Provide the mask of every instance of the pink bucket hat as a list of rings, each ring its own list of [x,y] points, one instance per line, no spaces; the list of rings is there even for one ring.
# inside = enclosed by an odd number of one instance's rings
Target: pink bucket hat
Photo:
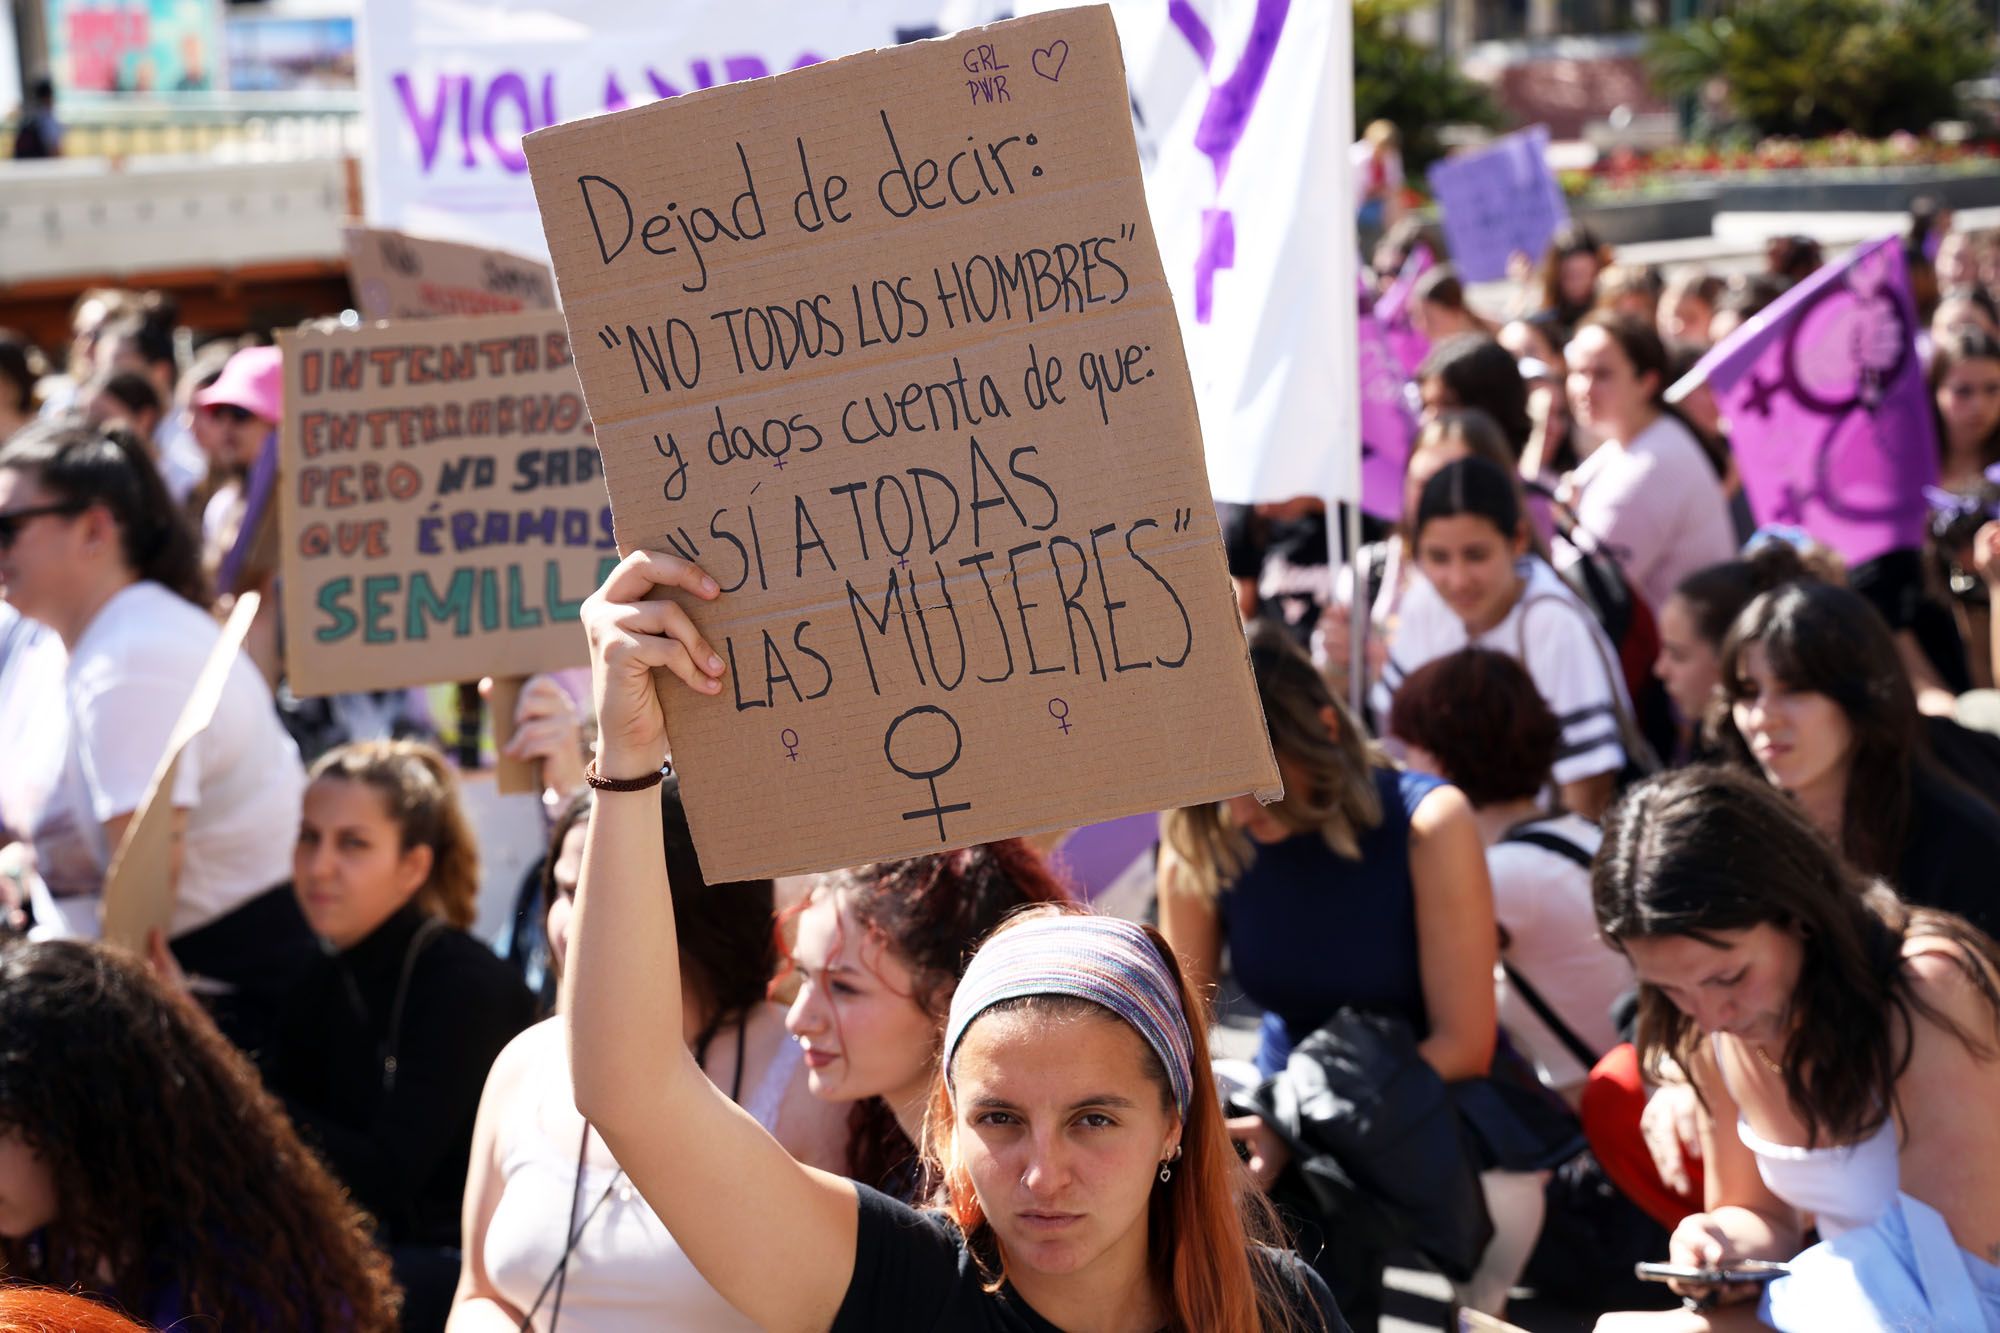
[[[236,406],[274,424],[282,418],[283,369],[281,351],[276,347],[259,346],[242,349],[231,356],[215,383],[195,396],[196,407]]]

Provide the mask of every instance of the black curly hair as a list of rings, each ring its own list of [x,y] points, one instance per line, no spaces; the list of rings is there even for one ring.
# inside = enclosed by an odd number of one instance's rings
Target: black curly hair
[[[0,1128],[14,1130],[49,1165],[61,1213],[35,1240],[0,1238],[0,1264],[9,1278],[90,1291],[144,1316],[171,1290],[191,1323],[219,1329],[394,1330],[400,1303],[386,1256],[373,1245],[369,1220],[306,1147],[254,1069],[187,1000],[171,995],[140,962],[101,945],[76,941],[0,944]]]

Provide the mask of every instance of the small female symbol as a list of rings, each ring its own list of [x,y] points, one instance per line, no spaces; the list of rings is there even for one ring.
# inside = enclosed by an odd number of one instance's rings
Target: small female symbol
[[[791,762],[796,762],[798,758],[799,737],[796,731],[790,728],[786,728],[781,731],[780,741],[786,748],[786,756]]]
[[[1071,730],[1072,726],[1067,720],[1069,710],[1066,701],[1058,697],[1050,700],[1047,706],[1050,715],[1058,721],[1061,730],[1065,735]]]

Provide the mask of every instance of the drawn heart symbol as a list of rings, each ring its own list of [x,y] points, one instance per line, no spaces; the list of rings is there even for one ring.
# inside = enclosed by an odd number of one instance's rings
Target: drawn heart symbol
[[[1033,54],[1032,63],[1035,73],[1053,82],[1058,81],[1069,50],[1066,40],[1059,39],[1048,47],[1036,50]]]

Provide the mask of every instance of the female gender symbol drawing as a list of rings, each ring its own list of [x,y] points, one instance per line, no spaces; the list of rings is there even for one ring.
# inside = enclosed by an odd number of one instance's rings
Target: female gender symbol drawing
[[[937,792],[936,779],[950,770],[957,762],[962,751],[962,735],[956,721],[942,708],[932,705],[924,705],[909,710],[895,718],[887,728],[884,741],[885,755],[891,767],[909,779],[928,782],[931,804],[930,808],[904,812],[902,818],[908,820],[936,817],[940,842],[948,841],[943,815],[972,809],[970,802],[943,804]],[[949,756],[930,768],[915,767],[921,760],[913,757],[908,765],[899,761],[894,744],[900,729],[911,720],[935,714],[949,731]],[[918,731],[930,733],[928,737],[919,735],[914,742],[905,742],[906,753],[914,743],[921,749],[942,752],[945,732],[930,724],[918,724]]]
[[[1768,428],[1784,421],[1794,434],[1797,461],[1783,471],[1772,517],[1780,522],[1805,523],[1808,504],[1820,506],[1825,537],[1846,548],[1850,543],[1830,536],[1834,530],[1852,531],[1857,550],[1870,541],[1860,534],[1921,515],[1909,467],[1924,460],[1901,455],[1928,449],[1921,390],[1913,383],[1913,312],[1892,268],[1901,258],[1888,246],[1858,261],[1842,281],[1829,282],[1806,299],[1784,334],[1773,383],[1752,376],[1741,410],[1764,418]]]

